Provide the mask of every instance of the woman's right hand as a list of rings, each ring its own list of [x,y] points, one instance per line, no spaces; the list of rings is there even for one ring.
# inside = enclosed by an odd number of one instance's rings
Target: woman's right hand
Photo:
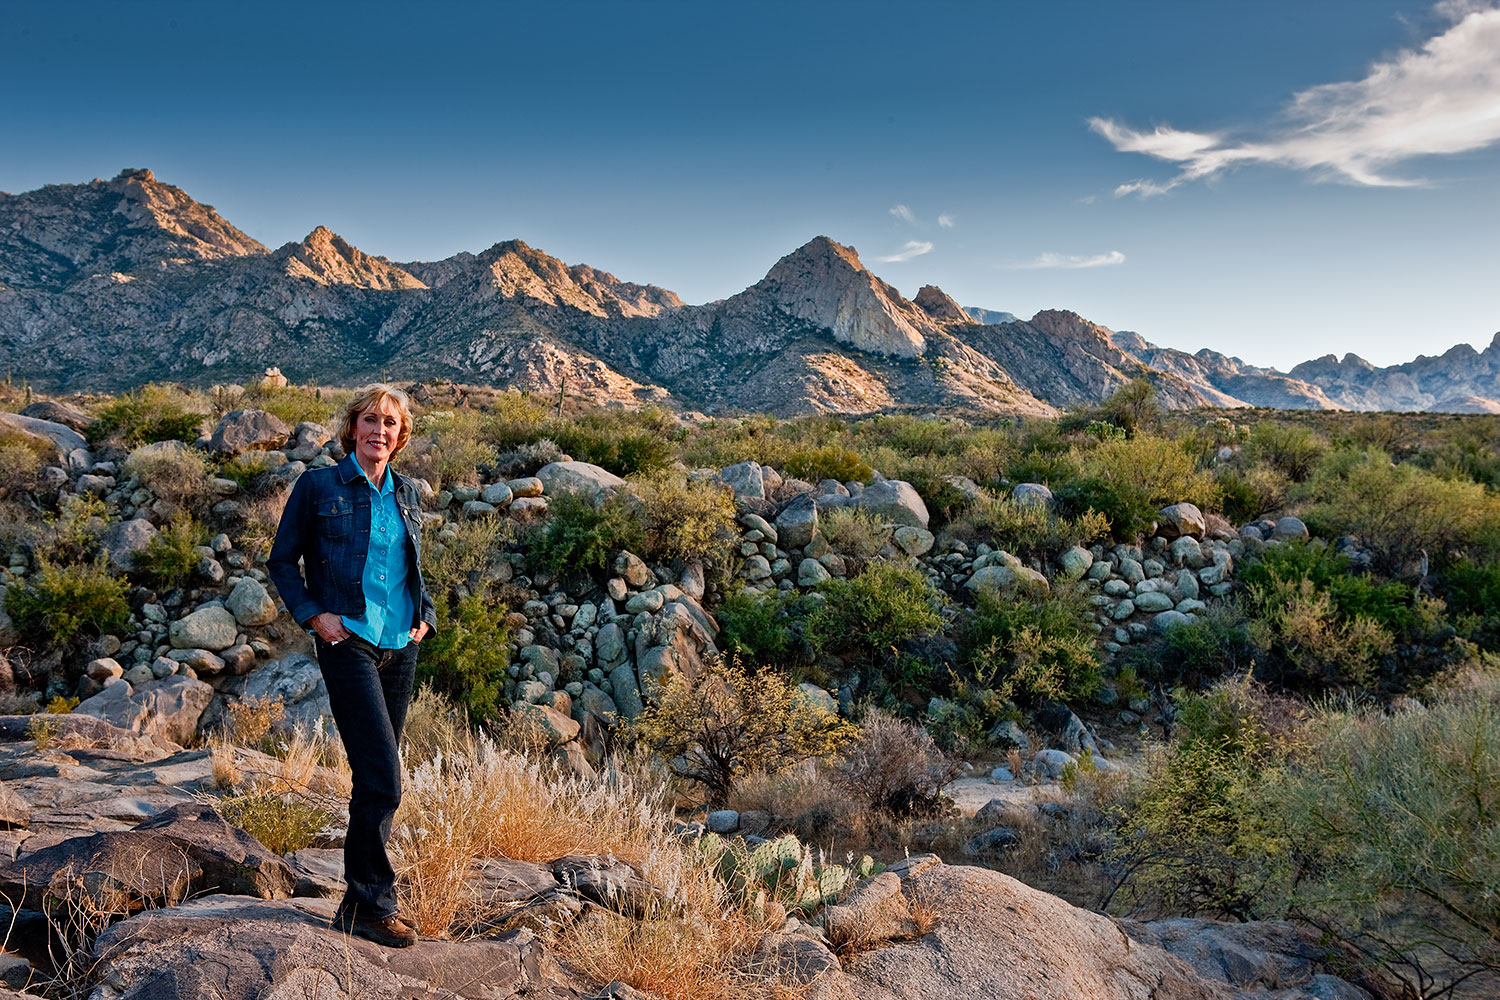
[[[344,625],[340,616],[329,612],[317,614],[309,621],[309,625],[318,636],[331,644],[339,642],[347,638],[352,634]]]

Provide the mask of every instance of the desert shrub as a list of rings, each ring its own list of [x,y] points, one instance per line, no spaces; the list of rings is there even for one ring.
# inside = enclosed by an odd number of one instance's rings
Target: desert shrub
[[[1353,944],[1407,981],[1439,995],[1442,982],[1418,984],[1423,972],[1451,983],[1470,975],[1473,995],[1487,995],[1500,981],[1500,818],[1495,809],[1500,793],[1500,682],[1487,670],[1462,689],[1442,693],[1428,710],[1387,714],[1330,706],[1318,711],[1309,728],[1316,735],[1316,749],[1278,792],[1286,801],[1288,832],[1311,856],[1302,863],[1303,878],[1290,891],[1289,908]]]
[[[1088,606],[1080,595],[1068,590],[1046,595],[983,587],[978,594],[975,609],[965,622],[961,634],[961,647],[967,667],[979,686],[992,692],[1002,700],[1027,704],[1090,696],[1101,683],[1098,654]]]
[[[424,413],[414,421],[411,442],[396,462],[401,472],[427,479],[436,489],[447,484],[477,484],[480,480],[480,470],[493,465],[499,456],[496,447],[488,438],[492,430],[491,422],[479,411],[462,408]]]
[[[47,520],[45,535],[45,548],[55,562],[76,562],[91,559],[98,553],[104,536],[109,528],[111,509],[106,500],[95,495],[66,494],[60,498],[57,514]]]
[[[1292,482],[1301,483],[1309,478],[1329,448],[1328,441],[1306,427],[1274,421],[1268,421],[1252,427],[1244,448],[1244,455],[1250,463],[1264,464]]]
[[[103,562],[59,566],[44,561],[37,572],[27,577],[23,585],[11,588],[6,595],[5,608],[23,639],[58,647],[74,648],[97,636],[122,630],[130,617],[126,580],[111,575]]]
[[[1065,432],[1082,431],[1101,440],[1134,437],[1138,432],[1158,427],[1165,412],[1158,401],[1155,387],[1142,379],[1136,379],[1119,387],[1108,397],[1097,405],[1082,407],[1068,412],[1057,420],[1058,428]]]
[[[1007,496],[998,498],[986,498],[974,504],[949,526],[951,535],[969,542],[984,542],[1023,558],[1054,555],[1075,545],[1086,545],[1110,535],[1110,524],[1106,516],[1086,506],[1074,516],[1066,516],[1042,504],[1020,503]]]
[[[124,446],[133,448],[143,444],[166,440],[194,441],[200,436],[206,413],[201,403],[176,387],[158,384],[149,384],[133,391],[127,392],[105,404],[98,412],[96,421],[89,427],[86,435],[91,442],[98,443],[117,438]]]
[[[418,685],[409,706],[402,734],[402,759],[409,768],[461,751],[467,744],[471,731],[467,714],[461,707],[429,685]]]
[[[866,560],[874,558],[881,550],[893,533],[894,526],[883,522],[870,512],[858,507],[835,507],[820,516],[818,530],[833,551],[839,554]]]
[[[0,430],[0,496],[7,496],[30,491],[35,487],[41,468],[56,459],[56,452],[50,441],[31,434]]]
[[[1477,563],[1467,559],[1463,559],[1448,567],[1442,575],[1441,592],[1463,633],[1491,650],[1500,645],[1500,562]]]
[[[729,596],[715,612],[720,629],[718,644],[727,653],[737,654],[742,660],[755,666],[786,665],[801,644],[792,612],[801,602],[795,593],[783,591],[762,595],[742,590]]]
[[[549,500],[549,519],[532,537],[528,552],[532,563],[555,572],[602,570],[611,551],[620,548],[638,551],[643,547],[645,538],[640,521],[627,505],[610,498],[601,498],[597,504],[581,491],[563,493]]]
[[[1291,846],[1275,788],[1284,775],[1284,735],[1272,731],[1277,710],[1259,688],[1242,681],[1224,681],[1203,695],[1181,693],[1179,705],[1180,737],[1168,751],[1152,758],[1127,807],[1113,854],[1120,876],[1115,889],[1104,902],[1118,910],[1147,909],[1153,912],[1249,920],[1281,915],[1283,869],[1279,865]]]
[[[1172,684],[1183,684],[1194,690],[1204,681],[1228,675],[1242,675],[1254,664],[1258,651],[1251,639],[1247,620],[1239,601],[1214,602],[1191,622],[1181,623],[1168,628],[1154,648],[1134,647],[1139,659],[1134,660],[1140,674]]]
[[[317,423],[331,429],[337,413],[352,394],[351,390],[330,389],[314,386],[277,386],[257,381],[246,388],[233,405],[238,408],[254,408],[270,413],[292,427],[303,422]]]
[[[335,821],[335,815],[327,809],[293,795],[260,792],[228,796],[213,801],[214,809],[230,824],[248,833],[273,852],[280,854],[312,847],[321,832]]]
[[[892,562],[878,561],[870,564],[858,576],[848,579],[830,579],[819,590],[825,600],[806,618],[805,635],[815,651],[844,653],[867,663],[892,661],[896,644],[939,629],[942,623],[935,603],[937,597],[924,575],[915,568]]]
[[[540,429],[575,460],[596,464],[618,475],[629,476],[662,468],[671,463],[680,434],[670,413],[656,408],[648,408],[638,411],[592,411],[573,420],[551,420]],[[511,447],[525,442],[509,442]]]
[[[207,539],[203,527],[189,517],[181,517],[169,523],[157,532],[143,551],[136,555],[135,569],[159,588],[169,589],[181,585],[195,570],[200,558],[195,549]]]
[[[739,777],[753,769],[770,773],[809,759],[832,759],[852,735],[853,726],[811,703],[788,678],[769,668],[752,674],[734,659],[714,658],[699,677],[691,680],[677,671],[669,672],[654,692],[652,704],[629,725],[628,736],[664,761],[676,776],[702,785],[712,803],[723,803]]]
[[[481,593],[499,574],[499,567],[505,556],[504,547],[510,532],[508,522],[498,519],[475,519],[454,523],[444,535],[426,542],[423,548],[423,579],[432,594],[457,595],[460,587],[471,593]]]
[[[1292,482],[1285,474],[1273,467],[1256,465],[1244,470],[1231,466],[1222,467],[1215,475],[1222,492],[1221,508],[1224,516],[1233,523],[1241,525],[1285,508]]]
[[[1380,660],[1394,650],[1393,636],[1368,616],[1346,617],[1339,615],[1331,595],[1306,579],[1298,581],[1278,580],[1253,592],[1257,615],[1249,631],[1255,643],[1270,654],[1261,669],[1278,670],[1280,681],[1290,684],[1350,684],[1368,687],[1376,678]]]
[[[629,487],[644,535],[641,554],[652,561],[665,562],[677,559],[698,559],[711,566],[722,566],[728,562],[738,541],[733,493],[722,484],[714,481],[692,482],[673,470],[664,470],[632,480]]]
[[[942,790],[958,773],[957,764],[946,757],[925,730],[909,722],[877,710],[870,710],[860,724],[859,730],[834,772],[835,780],[866,806],[898,815],[941,812],[947,802]]]
[[[417,668],[417,681],[431,686],[461,707],[476,721],[499,718],[504,704],[504,682],[509,661],[510,630],[505,624],[505,608],[473,593],[452,603],[446,593],[433,596],[440,627],[425,640]]]
[[[185,447],[163,447],[146,451],[138,450],[130,455],[123,464],[122,470],[126,476],[137,477],[158,496],[181,508],[201,515],[206,512],[213,495],[209,482],[210,466],[204,456],[198,451]]]
[[[1311,529],[1321,535],[1353,534],[1371,549],[1378,567],[1390,575],[1416,575],[1424,555],[1437,568],[1465,555],[1478,559],[1489,557],[1500,547],[1500,498],[1478,484],[1445,479],[1407,463],[1394,466],[1383,452],[1338,452],[1322,464],[1308,488],[1313,504],[1305,517]]]
[[[856,481],[868,482],[873,474],[870,466],[853,450],[835,445],[826,445],[818,448],[799,448],[792,451],[785,460],[784,470],[788,476],[809,482],[816,483],[824,479],[832,479],[842,482]]]
[[[495,461],[496,476],[509,479],[532,475],[543,466],[562,460],[565,454],[556,443],[547,438],[541,438],[531,442],[524,443],[512,449],[499,454]]]
[[[1415,589],[1393,581],[1381,581],[1369,575],[1356,572],[1347,558],[1319,539],[1308,542],[1294,542],[1266,548],[1257,559],[1248,563],[1240,572],[1240,580],[1253,595],[1262,595],[1261,604],[1271,600],[1270,591],[1277,583],[1310,581],[1317,590],[1329,594],[1339,615],[1345,618],[1369,617],[1394,634],[1418,634],[1432,625],[1430,609],[1425,608]]]
[[[1192,502],[1204,510],[1217,509],[1222,491],[1211,473],[1197,468],[1193,456],[1182,443],[1151,435],[1140,434],[1131,439],[1107,441],[1078,456],[1082,483],[1090,483],[1100,498],[1092,507],[1109,518],[1118,538],[1122,529],[1110,507],[1118,507],[1122,519],[1130,521],[1130,514],[1149,510],[1152,516],[1160,506],[1180,502]],[[1110,503],[1103,498],[1110,495],[1119,498]]]

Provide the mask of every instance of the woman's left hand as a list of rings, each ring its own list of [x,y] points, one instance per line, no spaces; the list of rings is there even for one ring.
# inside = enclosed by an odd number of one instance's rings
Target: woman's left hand
[[[410,630],[409,634],[412,641],[420,643],[430,631],[430,627],[426,621],[420,622],[418,626]]]

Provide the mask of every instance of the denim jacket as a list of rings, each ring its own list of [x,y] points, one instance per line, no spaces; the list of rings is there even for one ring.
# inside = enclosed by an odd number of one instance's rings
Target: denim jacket
[[[296,480],[283,512],[267,565],[268,573],[293,619],[303,626],[317,614],[327,612],[357,618],[366,613],[362,577],[368,550],[371,521],[371,491],[353,457],[345,457],[335,466],[306,471]],[[408,581],[415,613],[411,627],[424,620],[433,630],[437,629],[436,613],[421,576],[420,544],[421,518],[419,495],[411,480],[388,468],[387,473],[395,477],[395,496],[408,537]]]

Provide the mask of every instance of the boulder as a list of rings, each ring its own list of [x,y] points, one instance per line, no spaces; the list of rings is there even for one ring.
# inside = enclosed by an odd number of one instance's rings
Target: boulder
[[[892,540],[906,555],[914,558],[922,556],[931,550],[935,541],[934,535],[927,530],[907,525],[903,525],[895,529],[892,535]]]
[[[751,461],[747,461],[726,467],[719,472],[719,478],[732,489],[737,500],[749,498],[765,498],[766,493],[763,470],[761,464]]]
[[[1016,485],[1011,492],[1012,499],[1017,503],[1023,505],[1031,505],[1038,504],[1049,507],[1053,506],[1054,500],[1052,492],[1046,485],[1035,483],[1022,483]]]
[[[922,937],[856,953],[843,960],[848,983],[858,1000],[951,1000],[955,997],[982,997],[988,1000],[1073,1000],[1080,998],[1132,1000],[1228,1000],[1220,984],[1209,983],[1161,948],[1133,942],[1107,917],[1083,910],[992,870],[927,862],[917,865],[914,858],[900,865],[903,892],[937,916],[933,924]]]
[[[131,698],[133,691],[130,683],[122,681],[105,686],[101,691],[77,704],[73,712],[102,720],[117,728],[134,733],[141,733],[146,715],[145,706]]]
[[[0,431],[29,435],[51,444],[65,463],[70,464],[69,457],[79,451],[87,451],[87,441],[78,431],[62,423],[30,416],[5,412],[0,412]]]
[[[870,484],[855,500],[855,505],[885,522],[927,529],[930,517],[924,501],[911,484],[898,480],[883,480]]]
[[[216,652],[234,645],[240,628],[233,614],[224,607],[210,606],[198,610],[172,623],[169,627],[169,641],[175,649],[204,649]]]
[[[797,581],[798,585],[805,588],[814,587],[832,578],[829,572],[817,559],[805,558],[798,564]]]
[[[506,483],[495,483],[484,486],[480,492],[479,500],[494,507],[502,507],[510,504],[515,494]]]
[[[131,694],[130,699],[144,709],[144,718],[140,730],[144,735],[155,736],[183,745],[190,743],[196,735],[199,722],[214,695],[214,689],[208,684],[182,674],[176,674],[149,684]]]
[[[514,713],[519,720],[532,725],[545,737],[550,745],[555,746],[565,743],[577,737],[581,728],[579,723],[548,705],[521,702],[514,705]]]
[[[1059,565],[1064,575],[1070,579],[1078,579],[1084,576],[1092,566],[1094,560],[1091,551],[1081,546],[1075,546],[1064,551],[1058,558]]]
[[[644,704],[634,669],[629,662],[625,662],[615,667],[611,672],[609,678],[614,700],[618,707],[620,717],[627,721],[632,720],[644,711]]]
[[[515,498],[539,498],[545,493],[545,486],[539,478],[531,476],[508,480],[505,484]],[[468,497],[464,499],[474,499],[477,497]]]
[[[287,898],[297,881],[285,861],[249,834],[229,824],[210,806],[202,802],[173,806],[137,825],[135,831],[149,831],[181,846],[190,860],[201,868],[204,890],[269,899]]]
[[[103,547],[113,568],[126,572],[133,571],[136,566],[136,557],[147,549],[158,533],[152,522],[143,518],[137,518],[111,524],[103,540]]]
[[[811,542],[818,527],[818,513],[814,497],[810,494],[800,494],[789,502],[776,517],[775,525],[779,542],[783,548],[790,550],[804,547]]]
[[[615,558],[613,565],[615,574],[624,579],[629,587],[639,589],[648,586],[654,578],[651,572],[642,559],[627,551],[621,551]]]
[[[275,602],[270,596],[264,584],[252,577],[246,575],[237,581],[225,601],[225,607],[232,615],[238,625],[248,627],[268,625],[275,621],[278,613]]]
[[[29,825],[31,810],[26,800],[8,784],[0,782],[0,829],[24,828]]]
[[[225,694],[248,700],[278,700],[284,705],[283,718],[273,726],[272,732],[287,737],[295,727],[309,733],[319,731],[332,734],[335,730],[326,685],[316,662],[306,654],[292,653],[279,660],[272,661],[224,686]]]
[[[1163,508],[1158,513],[1158,534],[1169,540],[1184,536],[1202,538],[1206,530],[1206,520],[1201,510],[1195,504],[1183,502]]]
[[[1032,587],[1045,592],[1050,589],[1048,582],[1042,574],[1023,565],[1002,563],[985,566],[975,571],[965,583],[966,588],[975,592],[986,587],[992,587],[1003,590],[1018,586]]]
[[[537,471],[536,476],[542,483],[546,494],[553,495],[564,492],[582,492],[589,496],[595,495],[604,488],[624,485],[624,480],[600,467],[586,462],[567,461],[550,463]]]
[[[903,894],[901,877],[891,872],[883,872],[857,886],[840,904],[825,907],[821,914],[823,928],[831,944],[842,949],[865,948],[896,938],[912,937],[915,930],[911,904]]]
[[[1073,755],[1061,750],[1050,748],[1039,750],[1032,760],[1033,769],[1038,775],[1049,778],[1060,778],[1066,767],[1077,762]]]
[[[210,449],[221,454],[236,455],[246,451],[264,451],[283,448],[292,430],[279,418],[262,410],[250,409],[237,409],[226,414],[219,422],[210,438]]]
[[[78,407],[56,400],[36,400],[19,411],[19,415],[62,425],[83,435],[96,419]]]
[[[1310,537],[1308,528],[1301,519],[1291,516],[1286,516],[1277,520],[1271,536],[1272,540],[1286,541],[1291,540],[1305,540]]]
[[[961,849],[964,856],[977,858],[999,854],[1018,846],[1022,839],[1020,832],[1012,827],[1001,826],[980,833],[966,842]]]

